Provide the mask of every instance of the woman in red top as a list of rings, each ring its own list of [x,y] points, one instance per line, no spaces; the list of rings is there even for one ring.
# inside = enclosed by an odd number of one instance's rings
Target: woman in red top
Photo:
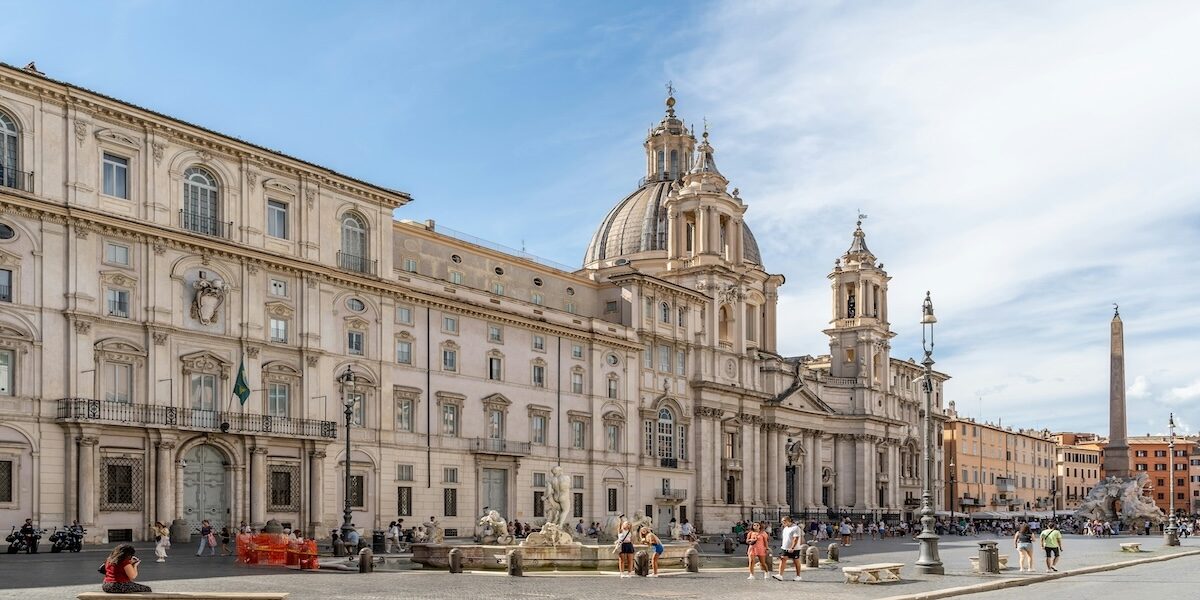
[[[760,523],[754,522],[751,528],[747,535],[746,542],[749,546],[748,555],[749,580],[754,580],[755,564],[756,558],[763,570],[763,578],[766,579],[767,575],[770,571],[766,561],[769,536],[763,529]]]
[[[135,556],[135,548],[129,544],[120,544],[114,548],[102,567],[105,576],[102,585],[102,590],[107,593],[140,593],[151,592],[151,588],[134,582],[138,575],[138,566],[140,559]]]

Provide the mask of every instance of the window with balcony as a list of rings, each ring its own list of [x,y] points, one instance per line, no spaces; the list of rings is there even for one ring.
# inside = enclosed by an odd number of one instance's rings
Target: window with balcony
[[[108,316],[123,318],[130,318],[130,294],[128,290],[108,288],[106,291],[106,308]]]
[[[396,343],[396,361],[400,364],[412,364],[412,342],[405,340],[398,340]]]
[[[413,432],[415,400],[411,398],[403,398],[397,401],[396,414],[396,426],[398,431],[407,432]]]
[[[268,403],[268,415],[272,417],[281,418],[288,418],[290,415],[290,385],[286,383],[269,383],[267,387]]]
[[[217,378],[215,374],[207,373],[191,373],[189,381],[189,392],[191,407],[195,410],[208,411],[212,411],[216,410],[217,384]]]
[[[571,392],[575,394],[582,394],[584,391],[584,374],[580,372],[571,372]]]
[[[127,158],[104,152],[102,156],[102,193],[107,196],[124,199],[128,199],[128,182],[129,162]]]
[[[0,396],[13,396],[15,387],[15,351],[6,349],[0,349]]]
[[[348,270],[363,273],[372,273],[374,269],[369,257],[368,227],[364,218],[353,212],[348,212],[341,218],[341,230],[342,240],[339,267]]]
[[[444,348],[442,351],[442,367],[443,371],[452,372],[457,372],[457,351],[449,348]]]
[[[105,392],[105,399],[110,402],[133,403],[133,365],[128,363],[110,362],[105,362],[103,368]]]
[[[531,442],[536,445],[544,445],[546,442],[547,425],[548,417],[541,414],[531,416]]]
[[[502,380],[502,376],[503,368],[502,359],[498,357],[487,357],[488,379],[494,381],[498,381]]]
[[[14,119],[4,112],[0,112],[0,185],[11,188],[26,189],[24,174],[20,170],[20,132]]]
[[[225,225],[222,221],[219,200],[219,190],[216,178],[207,171],[199,167],[191,167],[183,173],[183,207],[181,212],[182,228],[203,235],[221,237],[226,236]]]
[[[272,237],[282,239],[289,239],[289,207],[287,203],[276,200],[268,200],[267,205],[267,234]]]
[[[490,409],[487,414],[488,422],[487,436],[489,440],[501,440],[505,439],[505,414],[503,410],[499,409]]]
[[[361,331],[351,331],[347,332],[347,353],[351,355],[356,355],[360,356],[364,354],[364,342],[365,334]]]
[[[581,450],[586,449],[586,423],[581,420],[573,420],[571,423],[571,440],[572,448]]]
[[[12,271],[7,269],[0,269],[0,301],[5,302],[12,302],[13,293],[12,292]]]
[[[270,341],[278,343],[288,343],[288,320],[283,318],[275,317],[269,318],[269,327]]]
[[[532,368],[531,384],[535,387],[545,387],[545,366],[536,363]]]

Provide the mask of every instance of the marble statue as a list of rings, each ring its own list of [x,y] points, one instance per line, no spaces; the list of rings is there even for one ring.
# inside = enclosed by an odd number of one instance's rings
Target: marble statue
[[[672,519],[670,526],[670,537],[676,541],[680,541],[682,538],[681,526],[679,524],[675,519]]]
[[[483,544],[490,544],[509,545],[514,543],[514,537],[508,533],[508,526],[506,520],[495,510],[491,510],[481,518],[478,524],[481,529],[479,537],[479,542]]]
[[[440,524],[436,520],[431,517],[430,522],[425,524],[425,528],[428,532],[429,542],[435,544],[442,544],[444,541],[444,532]]]
[[[559,530],[565,531],[569,536],[571,530],[568,524],[570,518],[571,498],[571,482],[570,477],[564,474],[561,466],[556,465],[551,470],[551,475],[548,482],[549,492],[544,500],[547,522],[555,524]]]
[[[426,543],[428,540],[428,534],[425,527],[420,524],[418,524],[413,527],[412,536],[413,543]]]
[[[619,515],[610,517],[606,520],[598,534],[598,541],[601,543],[615,542],[621,523],[628,520],[624,514]],[[653,530],[653,524],[651,519],[643,514],[642,511],[635,511],[634,515],[631,522],[633,526],[633,531],[639,531],[642,526],[649,527]]]
[[[577,545],[580,543],[575,541],[569,529],[560,527],[557,523],[547,521],[538,532],[530,533],[520,545],[533,547],[536,546],[552,546]]]
[[[230,286],[218,278],[210,280],[202,277],[193,282],[194,297],[191,306],[191,316],[196,319],[203,325],[210,325],[216,322],[217,312],[224,301]]]
[[[1152,500],[1143,493],[1148,481],[1148,474],[1140,473],[1135,478],[1129,479],[1111,476],[1097,484],[1085,498],[1075,516],[1091,520],[1112,521],[1117,519],[1129,525],[1140,519],[1147,519],[1153,522],[1161,522],[1165,520],[1165,516]]]

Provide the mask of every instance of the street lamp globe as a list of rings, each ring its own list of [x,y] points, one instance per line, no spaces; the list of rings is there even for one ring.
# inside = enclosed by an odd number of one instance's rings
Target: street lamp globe
[[[354,407],[357,397],[354,390],[356,378],[351,365],[347,365],[346,370],[336,379],[340,385],[345,417],[345,444],[344,501],[343,522],[341,528],[341,539],[345,540],[350,532],[354,529],[352,521],[351,451],[351,426],[353,421]]]
[[[945,571],[938,550],[939,537],[935,531],[935,512],[933,506],[933,482],[935,478],[934,465],[934,438],[932,410],[933,406],[932,398],[933,388],[932,367],[934,363],[932,356],[933,346],[933,325],[937,322],[930,294],[928,290],[922,306],[922,343],[925,357],[922,363],[925,369],[923,387],[925,394],[924,412],[922,422],[923,436],[923,491],[921,501],[921,532],[917,537],[919,544],[919,556],[914,566],[917,573],[942,575]]]

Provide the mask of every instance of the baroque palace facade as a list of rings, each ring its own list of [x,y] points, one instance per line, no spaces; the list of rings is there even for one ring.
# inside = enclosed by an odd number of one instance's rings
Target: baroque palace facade
[[[744,217],[747,206],[717,168],[706,132],[699,142],[674,113],[674,98],[645,141],[646,178],[604,218],[579,270],[566,270],[438,230],[434,223],[402,220],[409,196],[62,82],[5,64],[0,75],[0,523],[31,517],[46,528],[79,518],[92,540],[147,539],[152,520],[260,526],[272,518],[323,537],[340,523],[347,471],[356,526],[376,530],[400,515],[409,525],[435,517],[447,528],[469,533],[484,506],[538,524],[550,468],[560,464],[573,483],[572,515],[590,522],[641,510],[663,528],[671,518],[688,518],[702,530],[721,531],[738,519],[781,511],[899,516],[913,510],[920,495],[920,364],[890,358],[888,276],[869,249],[860,226],[831,273],[830,354],[789,358],[777,353],[775,301],[784,277],[767,273]],[[343,399],[353,400],[352,454],[344,455]],[[233,393],[242,367],[250,390],[244,403]],[[940,408],[945,374],[935,373],[935,402]]]

